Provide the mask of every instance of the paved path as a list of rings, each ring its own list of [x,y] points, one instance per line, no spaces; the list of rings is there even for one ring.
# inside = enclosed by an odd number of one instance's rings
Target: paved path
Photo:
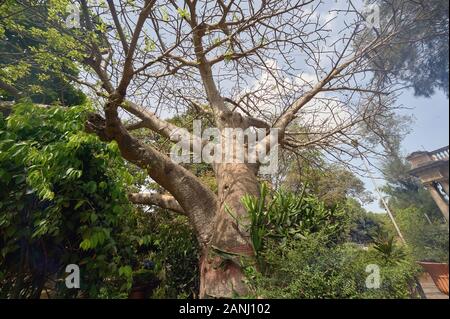
[[[419,280],[426,297],[426,299],[449,299],[449,296],[446,295],[439,291],[431,277],[428,273],[424,273],[420,278]]]

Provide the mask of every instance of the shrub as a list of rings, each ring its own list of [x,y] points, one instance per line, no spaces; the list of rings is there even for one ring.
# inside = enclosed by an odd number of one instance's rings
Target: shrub
[[[81,290],[84,296],[96,297],[125,292],[129,286],[131,278],[125,270],[133,261],[135,244],[129,234],[135,227],[134,209],[128,201],[125,186],[132,178],[125,169],[116,145],[103,143],[96,137],[82,132],[86,107],[74,107],[66,109],[59,107],[44,108],[27,104],[15,105],[13,112],[7,120],[0,119],[0,245],[0,297],[38,298],[46,285],[53,280],[52,294],[56,297],[76,297],[79,291],[66,288],[63,281],[66,264],[76,264],[80,266]]]
[[[414,276],[418,268],[413,263],[405,259],[398,263],[389,263],[373,248],[366,251],[355,245],[351,244],[327,245],[322,234],[313,234],[302,240],[296,240],[283,247],[272,245],[263,254],[266,265],[264,273],[253,272],[253,276],[250,281],[254,287],[256,295],[268,298],[310,299],[323,298],[337,299],[370,298],[409,298],[414,295]],[[380,289],[367,289],[366,284],[366,278],[370,275],[366,271],[367,265],[376,265],[380,266],[381,284]]]
[[[373,246],[367,249],[345,241],[349,236],[348,232],[352,216],[339,207],[328,208],[314,196],[303,193],[298,195],[281,190],[269,196],[267,187],[262,186],[260,199],[246,196],[243,202],[249,213],[251,223],[249,227],[251,237],[257,258],[257,265],[247,265],[246,270],[249,283],[254,289],[255,295],[267,298],[297,298],[301,299],[318,298],[407,298],[415,295],[415,275],[418,268],[403,247],[398,247],[392,238],[379,237]],[[381,285],[378,290],[366,288],[366,279],[370,274],[365,271],[368,265],[377,265],[380,270]]]
[[[416,207],[412,206],[410,208],[398,209],[395,211],[396,219],[403,234],[409,246],[411,246],[413,256],[418,261],[426,261],[448,263],[449,259],[449,235],[448,226],[439,219],[431,219],[426,217],[422,210]]]
[[[290,241],[305,238],[309,235],[315,233],[320,232],[331,242],[336,242],[344,240],[349,220],[344,209],[337,206],[332,208],[328,208],[314,196],[306,194],[304,189],[299,195],[283,190],[279,190],[270,195],[266,185],[264,183],[261,188],[261,195],[258,199],[252,196],[245,196],[242,201],[249,214],[250,222],[250,227],[249,231],[257,259],[265,248],[269,240],[276,241],[278,245],[284,246]]]
[[[177,216],[172,213],[159,209],[150,214],[146,214],[146,219],[145,224],[147,235],[139,239],[142,246],[147,252],[147,258],[149,258],[155,263],[155,270],[162,281],[158,289],[154,293],[153,298],[192,298],[197,296],[199,287],[199,269],[198,265],[199,257],[199,247],[196,238],[187,218],[184,216]]]

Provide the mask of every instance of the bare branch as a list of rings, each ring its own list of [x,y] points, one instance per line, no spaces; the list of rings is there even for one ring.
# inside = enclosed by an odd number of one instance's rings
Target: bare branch
[[[122,47],[124,51],[125,55],[128,55],[129,50],[129,46],[127,40],[120,22],[116,10],[113,0],[107,0],[108,4],[114,23],[121,42],[122,43]]]
[[[154,205],[164,209],[167,209],[178,213],[186,216],[186,213],[173,196],[154,193],[133,193],[129,195],[129,199],[132,203],[136,204],[147,205]]]

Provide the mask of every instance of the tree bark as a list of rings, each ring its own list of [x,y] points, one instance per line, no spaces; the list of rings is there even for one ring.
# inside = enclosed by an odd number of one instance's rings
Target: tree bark
[[[203,252],[200,262],[200,298],[218,298],[238,296],[244,296],[250,292],[245,281],[245,276],[241,263],[252,263],[254,259],[254,252],[249,233],[249,227],[250,221],[241,200],[244,195],[248,194],[258,196],[259,190],[256,165],[240,164],[220,164],[217,168],[217,173],[219,200],[219,206],[214,220],[213,231],[210,244]]]
[[[187,215],[183,208],[180,205],[173,196],[169,195],[160,194],[147,192],[145,193],[133,193],[128,195],[129,199],[132,203],[137,204],[153,206],[157,206],[183,215]]]
[[[200,182],[198,178],[183,167],[172,162],[170,158],[159,152],[151,146],[145,145],[135,138],[130,135],[119,121],[111,121],[109,129],[106,121],[99,115],[94,113],[90,115],[86,125],[86,130],[97,134],[102,140],[107,141],[115,140],[119,147],[122,157],[141,168],[145,170],[152,179],[171,193],[187,215],[196,233],[199,243],[202,247],[206,247],[210,240],[212,229],[212,222],[217,206],[217,202],[215,194]]]

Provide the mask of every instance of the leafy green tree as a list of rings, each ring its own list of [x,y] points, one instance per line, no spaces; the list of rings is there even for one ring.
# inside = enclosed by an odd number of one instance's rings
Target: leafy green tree
[[[331,165],[326,162],[320,153],[309,151],[311,152],[303,152],[302,157],[294,157],[284,158],[280,165],[282,167],[281,172],[282,179],[281,186],[292,192],[299,192],[304,187],[310,195],[315,196],[327,206],[331,208],[338,206],[344,211],[349,221],[347,226],[349,238],[355,243],[366,244],[373,242],[373,238],[380,230],[384,226],[379,217],[375,214],[368,213],[361,205],[373,201],[371,194],[365,188],[363,182],[353,173],[342,165]]]
[[[77,79],[78,69],[74,63],[66,60],[64,64],[56,63],[57,58],[47,54],[45,48],[36,36],[47,30],[46,21],[49,12],[45,6],[37,5],[40,15],[36,17],[36,12],[25,10],[15,1],[7,1],[0,3],[0,100],[11,101],[26,97],[30,98],[34,103],[47,104],[58,103],[64,105],[80,105],[84,103],[86,98],[83,92],[75,87],[69,77]]]
[[[427,214],[429,218],[435,221],[441,221],[442,217],[441,213],[426,189],[422,185],[418,179],[409,174],[411,167],[409,163],[397,153],[393,153],[382,165],[382,169],[383,175],[387,183],[381,190],[389,196],[389,204],[394,210],[406,208],[413,206],[417,207],[423,212]]]
[[[305,186],[309,193],[316,196],[328,206],[343,204],[350,198],[356,199],[363,203],[371,202],[372,198],[370,194],[365,188],[364,184],[358,177],[342,164],[331,164],[326,161],[323,155],[318,152],[310,150],[302,153],[302,157],[289,156],[286,158],[282,158],[280,171],[281,179],[280,186],[293,192],[300,192]]]
[[[435,0],[431,1],[423,0],[369,0],[368,3],[378,5],[380,9],[381,26],[377,32],[383,32],[386,27],[396,16],[397,12],[401,12],[401,19],[412,18],[416,21],[406,30],[397,35],[395,43],[377,52],[373,59],[374,70],[388,70],[392,72],[391,76],[398,77],[414,89],[415,95],[428,97],[434,94],[436,90],[441,90],[448,95],[449,91],[449,0]],[[380,80],[388,82],[392,78],[382,71],[379,75]]]
[[[135,261],[134,252],[137,243],[131,235],[136,227],[135,211],[128,201],[126,185],[131,183],[132,178],[125,168],[116,145],[103,143],[97,137],[81,132],[86,112],[86,106],[65,109],[58,107],[45,108],[26,104],[18,104],[8,119],[0,118],[0,238],[0,295],[4,297],[25,298],[38,298],[45,289],[51,287],[52,296],[60,297],[79,296],[80,291],[67,289],[63,281],[66,264],[78,264],[81,270],[81,295],[92,297],[104,295],[109,291],[117,297],[128,290],[131,277],[130,269]]]
[[[449,238],[448,225],[441,222],[432,222],[419,207],[411,206],[410,207],[396,210],[396,220],[404,236],[412,251],[413,255],[417,261],[426,261],[448,263],[449,261]]]
[[[351,198],[349,198],[346,203],[346,208],[347,213],[351,216],[351,224],[349,233],[349,237],[352,242],[364,245],[369,245],[367,244],[373,243],[374,238],[376,238],[377,234],[380,233],[385,226],[384,221],[380,215],[374,213],[368,212],[363,208],[359,202]]]

